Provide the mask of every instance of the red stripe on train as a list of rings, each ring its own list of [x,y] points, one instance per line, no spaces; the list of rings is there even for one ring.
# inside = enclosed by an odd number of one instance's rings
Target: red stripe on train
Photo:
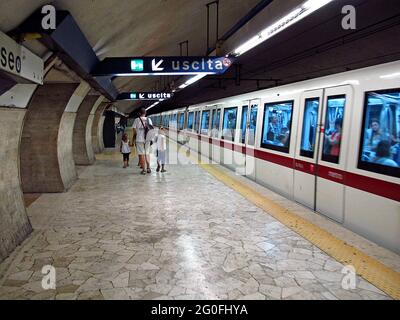
[[[370,177],[340,170],[320,165],[316,166],[315,164],[300,160],[296,160],[288,157],[275,154],[260,150],[255,150],[251,149],[225,141],[209,138],[212,144],[231,150],[252,156],[258,159],[277,164],[288,168],[297,170],[312,175],[316,175],[321,178],[328,180],[383,197],[400,202],[400,185]],[[191,136],[201,139],[200,135],[188,133]]]

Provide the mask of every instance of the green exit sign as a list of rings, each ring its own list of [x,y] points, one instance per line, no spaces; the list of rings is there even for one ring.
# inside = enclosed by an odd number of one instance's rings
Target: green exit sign
[[[130,95],[130,99],[137,99],[137,94],[135,93],[131,93]]]
[[[135,59],[131,60],[131,70],[135,72],[142,72],[144,69],[144,64],[143,59]]]

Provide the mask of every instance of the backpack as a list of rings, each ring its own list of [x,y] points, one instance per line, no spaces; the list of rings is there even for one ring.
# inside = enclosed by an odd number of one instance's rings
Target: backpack
[[[154,127],[148,123],[148,120],[146,120],[146,126],[140,116],[139,118],[140,120],[144,129],[144,137],[146,141],[147,139],[147,135],[150,130],[154,130]]]

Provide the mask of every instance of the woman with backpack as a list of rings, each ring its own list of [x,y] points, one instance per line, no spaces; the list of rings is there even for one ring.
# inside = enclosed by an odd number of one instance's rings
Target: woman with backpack
[[[139,164],[142,169],[141,174],[145,175],[147,173],[151,173],[150,164],[150,148],[151,142],[149,138],[148,140],[148,135],[149,131],[153,129],[151,119],[146,117],[146,109],[142,108],[140,111],[139,116],[133,123],[133,127],[136,131],[136,146],[139,159]]]

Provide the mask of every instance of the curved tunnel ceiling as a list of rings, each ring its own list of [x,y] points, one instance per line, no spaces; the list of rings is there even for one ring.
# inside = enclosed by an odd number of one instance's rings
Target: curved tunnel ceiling
[[[241,81],[240,85],[235,84],[235,69],[231,68],[225,75],[218,77],[210,76],[176,94],[174,98],[158,105],[150,112],[156,112],[251,91],[275,85],[293,82],[366,66],[400,59],[400,50],[398,42],[393,40],[400,38],[400,1],[396,0],[380,0],[335,0],[330,4],[241,57],[238,62],[242,64]],[[127,56],[168,56],[180,54],[179,43],[189,39],[189,55],[205,55],[206,51],[207,10],[206,5],[211,0],[56,0],[52,3],[60,10],[67,10],[71,13],[101,61],[104,57]],[[261,30],[306,0],[274,0],[259,14],[246,24],[223,45],[222,53],[226,53]],[[5,13],[0,21],[0,31],[7,32],[15,28],[34,11],[48,2],[43,0],[2,0],[0,4],[0,12]],[[219,0],[219,36],[226,32],[262,0]],[[171,77],[120,77],[113,80],[115,87],[120,91],[149,91],[166,88],[168,83],[175,80]],[[341,28],[341,8],[349,3],[357,7],[357,30],[345,30]],[[119,110],[127,114],[145,104],[136,102],[124,101],[117,103]],[[28,40],[23,44],[42,57],[47,50],[38,41]],[[210,44],[215,43],[215,12],[212,6],[210,17]],[[251,79],[275,79],[280,81],[245,81]]]
[[[100,59],[116,56],[180,55],[179,42],[189,40],[189,55],[205,55],[207,47],[206,43],[207,13],[206,5],[210,0],[100,0],[56,0],[51,3],[58,9],[70,11]],[[0,22],[0,31],[7,32],[16,27],[35,10],[50,2],[43,0],[1,0],[0,5],[0,12],[2,12],[2,18]],[[251,9],[257,4],[260,0],[220,0],[219,7],[219,34],[221,35],[228,30]],[[135,90],[140,91],[152,90],[157,86],[163,86],[167,81],[158,77],[146,77],[126,78],[122,77],[114,79],[114,85],[121,91]],[[26,46],[36,53],[43,56],[46,50],[36,41],[24,41]],[[118,102],[119,109],[127,114],[139,105],[131,102]],[[210,7],[210,21],[215,24],[215,9]],[[211,42],[215,37],[215,27],[210,25]],[[299,0],[289,0],[294,5],[298,4]]]

